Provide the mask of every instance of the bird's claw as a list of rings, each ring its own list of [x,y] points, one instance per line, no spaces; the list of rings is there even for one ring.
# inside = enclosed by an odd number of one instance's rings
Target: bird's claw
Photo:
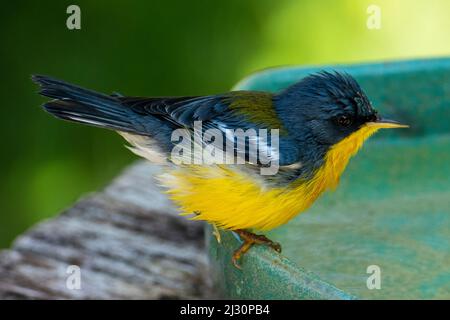
[[[242,268],[238,263],[239,258],[235,257],[235,256],[233,253],[232,259],[232,263],[234,266],[235,267],[240,270],[242,270]]]
[[[213,225],[212,224],[213,228],[212,234],[215,236],[218,243],[221,244],[221,236],[220,232],[218,228],[214,223]]]
[[[272,243],[268,244],[272,249],[279,253],[283,252],[282,251],[282,248],[280,244],[281,243],[275,242],[270,242]]]
[[[277,252],[281,254],[282,248],[278,242],[274,242],[263,235],[257,235],[247,231],[243,230],[237,230],[235,231],[244,241],[240,247],[233,253],[232,258],[232,264],[238,269],[242,270],[242,267],[237,263],[243,255],[255,244],[267,245]]]

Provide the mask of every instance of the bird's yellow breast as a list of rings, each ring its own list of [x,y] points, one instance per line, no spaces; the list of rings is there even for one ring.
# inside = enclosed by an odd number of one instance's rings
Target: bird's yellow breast
[[[345,168],[351,156],[355,154],[370,135],[378,130],[373,127],[363,126],[363,127],[330,148],[325,157],[324,164],[317,170],[312,179],[305,181],[296,181],[284,187],[270,188],[265,187],[262,176],[260,181],[231,167],[221,166],[205,166],[195,165],[171,171],[160,180],[168,189],[167,193],[179,207],[185,215],[196,213],[192,219],[209,221],[219,227],[233,230],[240,229],[269,230],[284,224],[299,213],[307,209],[326,190],[337,186],[341,174]]]

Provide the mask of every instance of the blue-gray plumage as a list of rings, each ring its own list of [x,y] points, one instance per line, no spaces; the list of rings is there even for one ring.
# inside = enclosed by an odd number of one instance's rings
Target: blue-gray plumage
[[[187,128],[192,129],[194,121],[203,121],[205,128],[233,129],[240,128],[244,130],[251,128],[280,129],[279,152],[279,164],[281,168],[298,163],[302,165],[292,170],[280,171],[280,179],[294,179],[300,176],[308,178],[322,165],[325,154],[330,147],[356,130],[364,123],[378,120],[377,113],[356,81],[349,74],[333,72],[322,72],[305,78],[281,92],[275,94],[253,91],[238,91],[208,96],[180,97],[158,97],[152,98],[111,96],[84,89],[68,83],[45,76],[33,75],[33,80],[41,86],[40,94],[55,99],[44,104],[44,109],[59,118],[111,129],[129,134],[152,138],[162,152],[168,154],[172,150],[171,133],[178,128]]]

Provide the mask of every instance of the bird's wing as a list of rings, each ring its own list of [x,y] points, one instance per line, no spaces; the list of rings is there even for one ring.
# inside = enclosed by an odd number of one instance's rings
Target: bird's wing
[[[272,159],[278,158],[281,165],[294,163],[296,152],[295,144],[290,141],[290,136],[286,131],[273,106],[273,96],[269,93],[249,91],[237,91],[219,95],[199,97],[179,97],[157,98],[124,97],[118,94],[110,96],[80,87],[51,77],[36,75],[32,79],[41,86],[40,94],[54,99],[43,104],[45,110],[57,117],[66,120],[111,129],[118,131],[134,145],[140,146],[141,151],[149,152],[153,147],[161,150],[161,156],[173,151],[172,133],[178,128],[186,128],[195,132],[195,121],[202,121],[202,129],[217,129],[225,134],[226,139],[231,140],[227,135],[227,131],[239,129],[243,130],[276,129],[280,130],[279,148],[275,149],[269,142],[267,155]],[[263,145],[257,136],[258,146]],[[243,155],[247,158],[248,154],[245,150]],[[225,151],[243,151],[241,150],[230,150]]]
[[[120,97],[118,98],[124,106],[128,107],[136,113],[143,116],[152,116],[157,117],[166,121],[177,127],[192,128],[194,124],[194,121],[206,121],[224,112],[226,106],[220,104],[220,100],[215,96],[203,96],[201,97],[159,97],[153,98],[131,97]]]
[[[287,132],[273,107],[273,95],[265,92],[247,91],[235,91],[224,94],[198,97],[171,97],[153,98],[131,97],[117,97],[123,105],[129,108],[139,115],[156,117],[164,121],[173,128],[186,128],[193,131],[195,121],[201,121],[203,130],[212,129],[219,129],[224,135],[225,139],[233,139],[234,152],[242,152],[242,148],[236,151],[236,141],[229,135],[229,131],[238,129],[245,130],[254,129],[258,135],[260,129],[267,129],[267,139],[257,141],[261,151],[266,157],[279,160],[280,165],[288,165],[296,162],[298,153]],[[271,146],[271,129],[278,129],[279,141],[278,146]],[[249,158],[249,151],[248,144],[253,142],[248,139],[244,154],[245,158]],[[262,147],[266,142],[266,148]]]

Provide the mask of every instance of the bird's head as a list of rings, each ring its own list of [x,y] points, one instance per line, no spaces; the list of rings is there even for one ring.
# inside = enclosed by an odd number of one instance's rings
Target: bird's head
[[[298,135],[307,135],[318,144],[329,146],[335,145],[344,140],[358,139],[363,141],[379,129],[408,127],[393,120],[383,119],[374,108],[368,98],[354,78],[347,73],[329,72],[325,71],[308,76],[280,94],[280,98],[293,104],[288,121],[292,129],[298,126]]]

